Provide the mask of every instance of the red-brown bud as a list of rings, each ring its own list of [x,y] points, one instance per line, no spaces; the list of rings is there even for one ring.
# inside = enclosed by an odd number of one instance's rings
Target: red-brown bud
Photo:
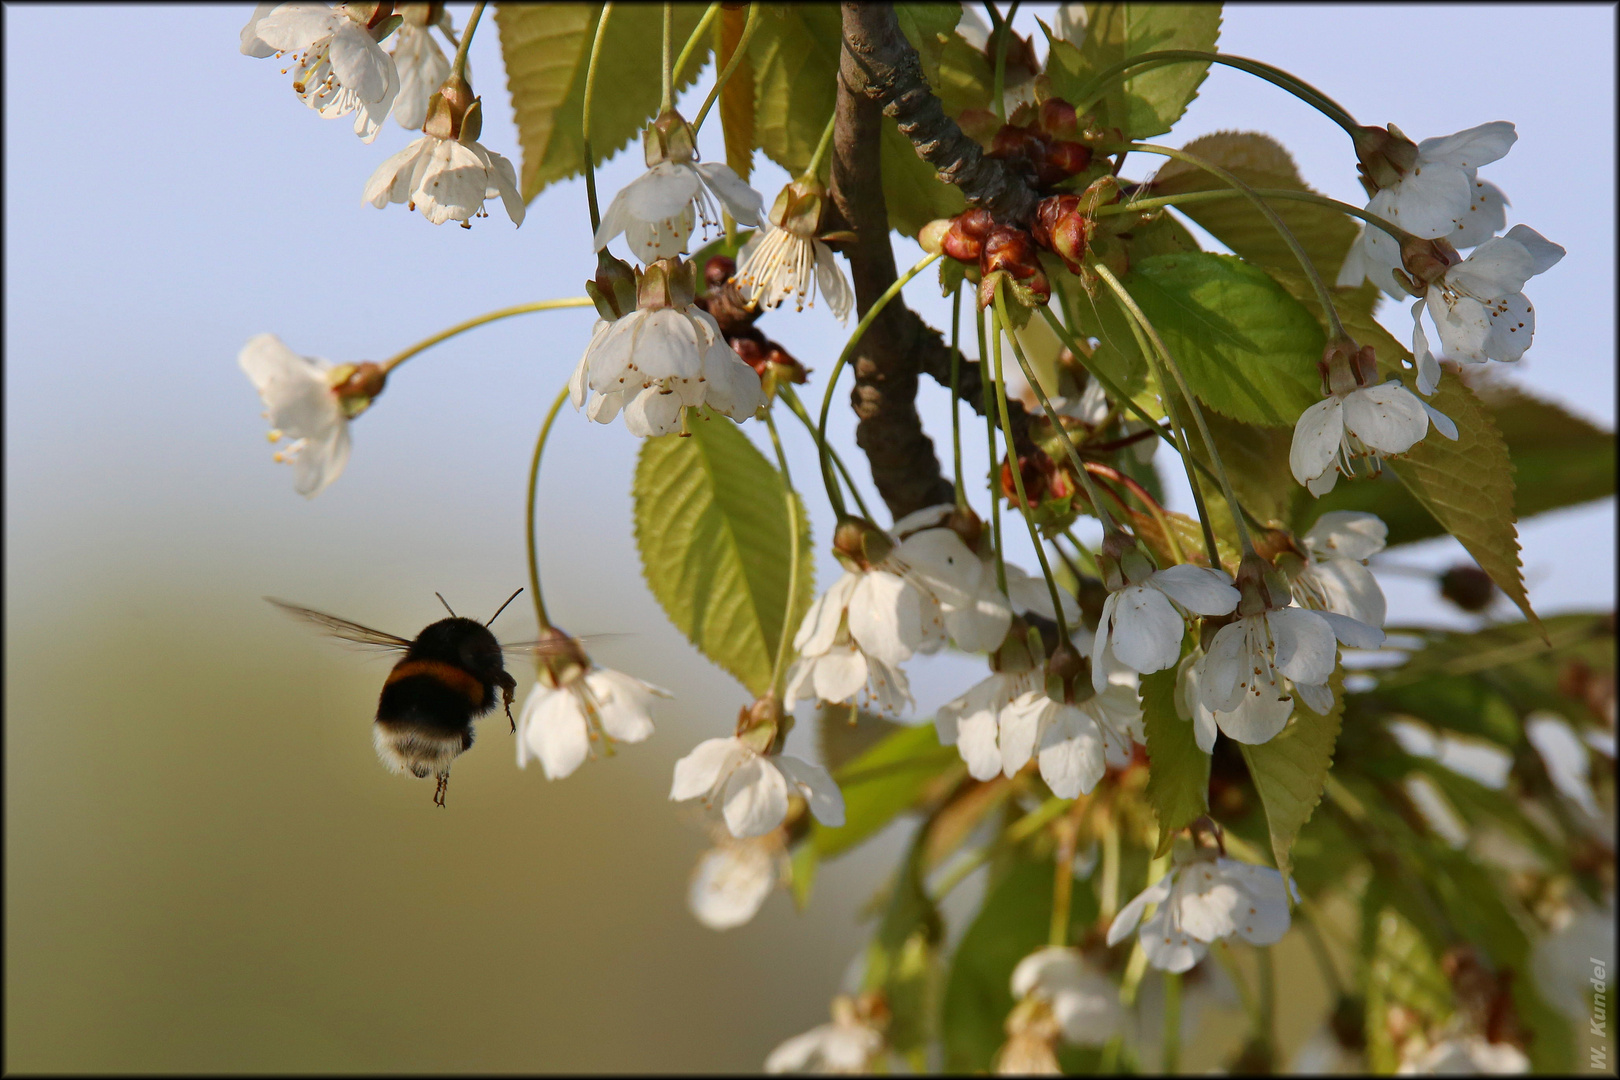
[[[997,226],[985,240],[980,260],[980,269],[982,274],[988,275],[999,270],[1005,270],[1017,279],[1024,280],[1040,271],[1034,240],[1030,233],[1012,226]]]
[[[1078,142],[1064,140],[1052,143],[1047,149],[1046,158],[1048,165],[1067,176],[1073,176],[1089,168],[1093,155],[1091,148]]]
[[[1479,613],[1489,607],[1496,594],[1496,587],[1490,576],[1476,565],[1460,563],[1449,568],[1439,576],[1439,584],[1441,596],[1469,613]]]
[[[995,227],[994,219],[987,210],[980,208],[970,208],[955,218],[941,241],[941,249],[950,257],[965,262],[978,262],[982,253],[984,240]]]
[[[1408,236],[1401,245],[1401,255],[1403,266],[1415,281],[1423,286],[1441,280],[1449,268],[1461,261],[1461,257],[1453,245],[1443,239],[1430,239]]]
[[[1078,132],[1078,118],[1074,106],[1060,98],[1049,98],[1041,104],[1039,112],[1039,125],[1045,133],[1060,138],[1066,138]]]
[[[1077,194],[1067,193],[1047,197],[1039,202],[1031,226],[1031,232],[1037,244],[1051,250],[1051,231],[1062,216],[1076,209],[1081,201]]]
[[[1030,453],[1018,456],[1019,478],[1022,482],[1025,494],[1031,506],[1038,506],[1048,494],[1057,470],[1056,465],[1048,455],[1039,449],[1034,449]],[[1017,487],[1012,474],[1010,458],[1003,460],[1000,471],[1000,482],[1003,495],[1010,504],[1017,505]]]

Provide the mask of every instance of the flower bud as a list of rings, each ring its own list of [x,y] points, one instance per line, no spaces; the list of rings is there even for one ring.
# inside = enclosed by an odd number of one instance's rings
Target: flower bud
[[[328,380],[346,417],[352,420],[368,408],[374,398],[383,391],[386,379],[386,372],[380,365],[369,361],[356,364],[345,364],[334,367],[328,374]]]
[[[708,289],[714,289],[724,285],[734,277],[736,272],[736,264],[733,258],[723,255],[713,255],[707,261],[704,268],[704,280]]]
[[[784,718],[779,703],[773,694],[766,694],[740,709],[735,734],[740,739],[761,754],[770,753]]]
[[[784,187],[777,197],[769,216],[771,223],[801,238],[813,238],[819,233],[825,205],[825,189],[817,181],[802,179],[795,181]]]
[[[941,241],[941,248],[946,255],[959,261],[977,264],[981,257],[984,240],[995,227],[995,223],[988,211],[977,207],[966,210],[955,218]]]
[[[929,254],[943,254],[943,242],[953,223],[951,219],[942,218],[931,221],[920,230],[917,239],[920,247]]]
[[[1426,239],[1408,235],[1401,243],[1401,257],[1404,268],[1421,287],[1442,280],[1449,268],[1461,261],[1461,257],[1453,245],[1443,239]]]
[[[997,226],[985,240],[980,259],[980,272],[987,275],[1000,270],[1008,271],[1016,278],[1023,279],[1040,270],[1033,238],[1027,231],[1010,226]]]
[[[1441,596],[1465,611],[1478,614],[1488,608],[1495,597],[1496,587],[1490,576],[1476,565],[1465,563],[1460,563],[1450,567],[1438,577]]]
[[[470,85],[463,77],[452,73],[430,99],[426,119],[423,128],[424,134],[446,140],[459,140],[469,112],[477,102]]]
[[[1358,170],[1362,183],[1370,198],[1380,190],[1394,185],[1415,166],[1418,156],[1418,146],[1392,124],[1385,128],[1366,126],[1358,128],[1351,134],[1359,163]]]
[[[883,561],[892,550],[893,544],[885,532],[873,523],[854,516],[847,516],[841,520],[835,530],[832,546],[835,554],[843,564],[861,570],[866,570]]]
[[[1063,216],[1078,208],[1080,201],[1079,195],[1071,193],[1064,193],[1043,198],[1037,205],[1035,215],[1031,225],[1031,234],[1037,244],[1049,250],[1052,248],[1052,230]]]
[[[1262,556],[1252,552],[1243,557],[1234,582],[1241,593],[1236,613],[1241,618],[1287,607],[1291,601],[1291,594],[1286,581],[1271,563]]]
[[[1039,126],[1046,134],[1065,139],[1078,131],[1078,120],[1074,106],[1062,99],[1053,97],[1043,101],[1039,108]]]
[[[585,287],[602,319],[613,321],[636,309],[637,282],[635,272],[630,265],[609,254],[605,248],[598,252],[598,267],[594,279],[586,282]]]

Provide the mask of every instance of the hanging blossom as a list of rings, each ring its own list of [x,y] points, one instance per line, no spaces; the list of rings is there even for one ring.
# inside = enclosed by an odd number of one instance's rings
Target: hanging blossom
[[[752,919],[778,884],[789,877],[786,830],[778,828],[760,836],[739,840],[722,831],[713,847],[701,855],[688,890],[688,908],[697,920],[709,929],[722,930],[744,925]]]
[[[481,106],[464,79],[452,75],[432,97],[423,136],[384,161],[371,176],[363,192],[363,200],[380,209],[392,203],[403,203],[437,225],[453,220],[470,229],[473,216],[488,216],[483,202],[498,195],[515,226],[522,224],[526,213],[512,162],[476,141],[481,130]]]
[[[1073,798],[1090,792],[1109,767],[1124,768],[1131,763],[1134,743],[1146,742],[1135,674],[1125,672],[1112,675],[1107,689],[1084,696],[1086,689],[1072,688],[1061,698],[1051,698],[1044,687],[1025,692],[1000,714],[999,745],[1003,774],[1011,778],[1033,755],[1037,756],[1040,776],[1058,798]]]
[[[1205,956],[1210,943],[1234,935],[1255,945],[1273,945],[1283,937],[1291,923],[1283,876],[1274,869],[1227,858],[1202,848],[1189,859],[1180,862],[1121,909],[1110,926],[1106,940],[1109,947],[1117,944],[1141,924],[1139,939],[1150,966],[1175,974],[1189,970]],[[1144,921],[1142,916],[1148,904],[1158,904],[1157,910]],[[1290,883],[1296,901],[1300,894]]]
[[[817,285],[840,323],[845,322],[854,302],[852,289],[838,266],[833,251],[819,238],[825,202],[825,191],[815,179],[805,178],[786,186],[778,196],[767,219],[739,252],[736,281],[751,308],[760,305],[773,308],[790,298],[801,312],[807,303],[813,307]]]
[[[1002,769],[999,735],[1003,716],[1016,700],[1040,687],[1045,677],[1044,669],[1030,654],[1027,636],[1028,626],[1021,619],[1013,622],[1003,644],[989,655],[991,674],[957,698],[939,707],[934,718],[938,740],[942,745],[955,745],[974,779],[988,780],[1000,774]]]
[[[1293,600],[1302,608],[1345,616],[1371,628],[1383,628],[1386,615],[1386,600],[1377,580],[1366,564],[1369,558],[1385,548],[1388,528],[1376,515],[1351,511],[1331,511],[1320,516],[1300,541],[1303,557],[1290,553],[1279,557],[1278,563],[1288,581]]]
[[[1438,332],[1444,351],[1451,360],[1472,363],[1517,361],[1531,345],[1535,327],[1534,309],[1522,291],[1528,279],[1548,270],[1562,259],[1566,250],[1521,223],[1504,235],[1482,242],[1465,260],[1451,261],[1456,251],[1441,249],[1441,261],[1449,263],[1428,276],[1425,296],[1413,304],[1413,352],[1418,371],[1418,389],[1426,395],[1435,392],[1441,372],[1421,322],[1425,307]]]
[[[1462,249],[1484,242],[1505,226],[1507,201],[1499,187],[1478,179],[1477,168],[1503,158],[1517,139],[1513,124],[1498,120],[1451,135],[1414,143],[1396,128],[1362,128],[1355,136],[1362,181],[1371,198],[1365,209],[1421,239],[1443,239]],[[1353,244],[1340,271],[1338,285],[1352,287],[1369,278],[1391,295],[1401,296],[1393,271],[1401,267],[1400,244],[1381,228],[1366,228]]]
[[[852,517],[839,524],[832,547],[846,573],[808,610],[793,640],[799,656],[788,676],[784,702],[788,708],[810,694],[831,704],[850,700],[863,691],[882,711],[895,712],[912,699],[900,665],[917,652],[936,652],[948,639],[953,625],[964,639],[988,636],[981,624],[999,625],[1003,636],[1012,614],[1004,608],[982,613],[976,606],[946,609],[938,595],[971,599],[976,596],[984,565],[951,527],[916,527],[935,519],[925,510],[896,521],[893,534]]]
[[[1327,683],[1338,661],[1335,638],[1352,647],[1373,648],[1383,643],[1383,631],[1339,614],[1288,606],[1292,597],[1279,575],[1262,556],[1246,555],[1236,581],[1242,597],[1236,609],[1238,617],[1217,632],[1206,654],[1191,671],[1198,703],[1211,714],[1216,726],[1229,737],[1251,745],[1267,742],[1283,728],[1294,711],[1294,693],[1314,712],[1324,716],[1332,706],[1333,694]]]
[[[694,133],[687,122],[672,110],[664,112],[643,133],[644,157],[649,170],[618,192],[603,215],[593,241],[598,252],[622,232],[634,255],[645,264],[684,253],[695,223],[703,224],[705,238],[710,227],[718,227],[721,219],[714,200],[741,226],[757,226],[763,210],[763,197],[723,163],[697,164]]]
[[[858,999],[845,995],[836,996],[831,1003],[832,1022],[821,1025],[785,1041],[772,1051],[765,1062],[764,1071],[769,1074],[793,1073],[856,1074],[872,1072],[885,1053],[884,1031],[888,1018],[887,1006],[874,994],[864,994]]]
[[[1145,674],[1175,666],[1180,657],[1188,614],[1215,616],[1231,613],[1240,597],[1226,571],[1184,563],[1156,571],[1132,538],[1115,529],[1105,538],[1099,558],[1110,593],[1103,605],[1092,651],[1092,684],[1099,693],[1106,689],[1114,672],[1129,671]]]
[[[414,21],[414,15],[407,15],[398,30],[392,56],[399,79],[399,90],[394,102],[393,113],[396,122],[405,129],[420,129],[426,121],[431,97],[450,75],[452,65],[431,35],[427,24]],[[464,76],[470,81],[471,73],[469,66]],[[422,14],[427,13],[427,5],[420,5]],[[442,25],[448,25],[448,16],[446,12]]]
[[[844,803],[841,791],[824,768],[783,754],[770,753],[780,731],[780,707],[771,698],[763,698],[741,711],[738,735],[704,741],[676,763],[670,797],[675,802],[702,797],[709,806],[719,799],[727,827],[739,840],[762,835],[782,825],[788,811],[790,794],[798,793],[817,820],[833,828],[844,824]]]
[[[295,491],[313,499],[342,473],[351,452],[348,422],[361,413],[382,390],[386,376],[379,365],[372,363],[332,365],[326,361],[293,353],[276,335],[265,333],[250,339],[239,353],[239,365],[252,382],[265,405],[272,444],[289,437],[292,441],[274,454],[274,461],[294,466]]]
[[[1119,989],[1111,980],[1087,967],[1077,949],[1048,946],[1028,955],[1015,967],[1011,979],[1011,991],[1020,1008],[1028,1008],[1027,1003],[1037,1002],[1049,1012],[1065,1042],[1079,1046],[1101,1046],[1123,1031],[1127,1016],[1119,1001]],[[1043,1010],[1037,1007],[1029,1010],[1037,1014]],[[1015,1026],[1010,1016],[1007,1027]]]
[[[516,725],[517,765],[523,769],[531,758],[538,760],[547,779],[561,779],[573,773],[590,754],[592,741],[636,743],[646,740],[654,731],[649,709],[654,698],[672,696],[667,691],[620,672],[592,664],[574,639],[551,629],[542,640],[541,661],[537,679],[526,700]]]
[[[680,432],[685,409],[702,405],[742,423],[764,403],[759,375],[730,348],[713,316],[695,304],[695,282],[692,264],[680,259],[655,261],[637,275],[625,264],[603,255],[596,281],[587,283],[602,317],[595,325],[592,338],[572,376],[569,392],[577,410],[594,391],[587,412],[589,419],[607,425],[622,412],[627,430],[641,438]]]
[[[290,69],[293,73],[293,88],[303,102],[326,119],[357,113],[353,130],[368,144],[375,138],[392,106],[400,86],[393,58],[382,50],[372,35],[390,12],[389,5],[376,5],[375,26],[359,20],[347,5],[332,7],[324,3],[287,3],[275,5],[260,4],[241,33],[241,52],[250,56],[295,54]]]
[[[1330,343],[1320,364],[1327,398],[1303,411],[1296,424],[1289,460],[1294,478],[1318,497],[1334,489],[1339,475],[1355,476],[1358,462],[1366,462],[1361,471],[1375,475],[1381,468],[1380,455],[1403,454],[1426,436],[1430,422],[1447,438],[1457,440],[1458,432],[1452,420],[1428,406],[1396,379],[1377,384],[1376,358],[1372,345],[1356,349],[1352,341]]]

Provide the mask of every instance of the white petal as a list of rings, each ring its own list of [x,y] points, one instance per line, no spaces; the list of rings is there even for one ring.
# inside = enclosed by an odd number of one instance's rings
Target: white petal
[[[1219,629],[1198,668],[1197,679],[1201,700],[1206,707],[1214,711],[1227,710],[1236,706],[1243,696],[1243,676],[1247,674],[1246,637],[1251,617],[1244,617]]]
[[[343,86],[354,90],[362,102],[379,103],[393,86],[397,91],[398,82],[393,59],[379,47],[364,28],[350,19],[346,18],[339,21],[330,46],[329,58],[333,71]]]
[[[1325,716],[1331,711],[1334,698],[1330,687],[1326,684],[1294,683],[1294,690],[1299,700],[1312,712],[1320,716]]]
[[[1250,745],[1260,745],[1275,737],[1286,725],[1294,710],[1293,698],[1262,686],[1260,695],[1245,693],[1233,710],[1214,710],[1214,718],[1221,733],[1238,742]]]
[[[1149,965],[1156,969],[1174,973],[1184,973],[1196,965],[1207,954],[1207,945],[1173,923],[1171,916],[1172,904],[1166,903],[1142,925],[1140,940]]]
[[[732,834],[739,839],[762,835],[776,828],[785,818],[788,805],[788,785],[785,777],[771,761],[752,752],[735,770],[725,784],[723,803],[724,818]]]
[[[932,593],[941,603],[957,607],[971,607],[977,594],[985,566],[978,556],[969,550],[955,531],[948,528],[927,528],[912,533],[896,546],[890,558],[908,568],[910,577]]]
[[[845,808],[842,792],[824,767],[784,755],[772,759],[775,765],[806,799],[811,812],[821,823],[830,827],[843,826],[845,819]]]
[[[1535,327],[1535,318],[1533,308],[1524,293],[1518,293],[1487,305],[1486,310],[1490,328],[1483,350],[1487,358],[1504,362],[1516,362],[1532,344]]]
[[[1313,612],[1327,623],[1335,637],[1347,646],[1355,648],[1374,649],[1382,645],[1386,637],[1381,629],[1356,618],[1331,611]],[[1304,678],[1304,682],[1320,682],[1326,679]]]
[[[1521,292],[1528,279],[1535,274],[1535,260],[1527,246],[1511,236],[1491,238],[1481,244],[1462,262],[1448,269],[1445,276],[1447,286],[1479,300],[1490,300]],[[1543,244],[1548,243],[1531,231],[1531,235]]]
[[[751,752],[736,737],[710,739],[701,743],[675,764],[670,800],[681,801],[708,795],[734,770],[739,762]]]
[[[1472,198],[1468,213],[1460,227],[1446,238],[1455,248],[1466,249],[1483,243],[1505,227],[1507,200],[1500,188],[1489,182],[1472,179]]]
[[[1248,900],[1236,910],[1236,934],[1252,944],[1264,946],[1274,944],[1282,938],[1290,926],[1290,913],[1282,875],[1274,869],[1222,857],[1217,861],[1223,876],[1242,890]]]
[[[251,17],[240,32],[240,52],[244,55],[260,58],[264,58],[274,55],[275,48],[262,40],[258,35],[258,25],[261,19],[279,5],[273,0],[270,2],[257,4]]]
[[[837,703],[851,699],[866,685],[870,674],[868,659],[858,650],[849,646],[835,646],[822,656],[814,659],[814,686],[817,697],[822,701]]]
[[[639,437],[654,437],[673,434],[680,430],[683,404],[679,395],[672,391],[663,390],[655,385],[642,391],[633,398],[625,409],[625,419],[627,430]]]
[[[845,609],[861,575],[852,571],[848,571],[821,597],[815,602],[807,613],[794,639],[794,647],[802,654],[814,656],[823,653],[832,646],[844,614]]]
[[[1332,558],[1318,563],[1306,571],[1316,586],[1325,603],[1320,605],[1328,611],[1373,628],[1382,628],[1386,614],[1386,600],[1375,576],[1365,565],[1352,559]]]
[[[1093,719],[1072,705],[1057,705],[1053,720],[1042,734],[1038,760],[1041,777],[1058,798],[1071,799],[1091,791],[1106,771],[1101,733]]]
[[[1495,121],[1476,126],[1448,136],[1428,138],[1422,141],[1418,148],[1420,161],[1433,161],[1465,169],[1475,169],[1500,159],[1507,153],[1517,138],[1514,125],[1507,121]]]
[[[1180,927],[1195,938],[1207,943],[1229,936],[1236,930],[1235,914],[1239,904],[1244,898],[1236,886],[1226,881],[1213,860],[1197,859],[1182,867],[1178,875],[1176,888],[1169,902],[1175,909]]]
[[[524,707],[524,722],[520,736],[529,753],[538,759],[548,779],[560,779],[573,773],[588,756],[589,744],[586,716],[579,700],[573,691],[566,689],[553,689],[537,684]]]
[[[1151,903],[1163,903],[1170,895],[1175,875],[1174,870],[1145,889],[1119,910],[1109,929],[1105,943],[1111,947],[1126,937],[1139,923],[1147,905]]]
[[[727,164],[717,162],[695,165],[696,171],[701,175],[704,182],[734,219],[742,226],[756,227],[764,213],[763,196],[748,185]]]
[[[704,403],[716,411],[740,422],[754,416],[758,409],[764,402],[761,380],[753,368],[742,361],[730,347],[722,339],[711,346],[704,354],[704,375],[707,385]]]
[[[1334,558],[1354,560],[1366,560],[1386,547],[1388,526],[1374,514],[1356,511],[1330,511],[1320,515],[1302,539],[1313,556],[1320,558]]]
[[[1322,683],[1327,681],[1336,663],[1337,653],[1333,630],[1323,614],[1295,607],[1267,612],[1264,616],[1275,648],[1275,662],[1278,669],[1296,682]]]
[[[1506,239],[1516,242],[1523,246],[1531,257],[1531,277],[1545,272],[1558,263],[1566,253],[1566,248],[1547,240],[1532,228],[1521,224],[1508,231]]]
[[[1443,350],[1453,361],[1482,362],[1486,359],[1483,352],[1490,330],[1488,315],[1484,304],[1469,296],[1448,297],[1437,285],[1431,285],[1428,291],[1427,306],[1440,337]]]
[[[818,240],[814,244],[817,284],[831,311],[842,323],[846,323],[854,304],[854,297],[850,284],[837,264],[835,256],[825,244]]]
[[[1432,395],[1437,388],[1442,372],[1438,361],[1433,354],[1426,334],[1423,329],[1421,318],[1426,302],[1420,298],[1413,305],[1411,310],[1414,321],[1412,337],[1412,350],[1417,371],[1416,384],[1421,394]]]
[[[1182,607],[1196,614],[1209,615],[1225,615],[1234,610],[1241,596],[1229,576],[1224,570],[1188,564],[1176,564],[1159,571],[1149,577],[1146,584],[1161,591]]]
[[[848,606],[849,631],[864,653],[890,664],[898,664],[910,658],[923,636],[922,627],[921,599],[917,591],[900,578],[887,572],[874,570],[862,575],[855,587]]]
[[[1023,694],[1000,712],[998,737],[1004,776],[1013,777],[1029,760],[1034,753],[1043,718],[1056,706],[1042,691],[1033,690]]]
[[[1430,238],[1445,236],[1455,231],[1466,218],[1472,198],[1469,174],[1466,169],[1442,163],[1427,164],[1421,161],[1391,189],[1396,199],[1388,217],[1392,222],[1419,237]]]
[[[711,849],[701,856],[688,892],[688,908],[702,924],[712,929],[721,930],[743,925],[753,918],[777,883],[777,870],[770,849],[761,843],[729,844]]]
[[[1344,397],[1343,426],[1355,435],[1372,450],[1385,454],[1403,453],[1423,438],[1427,431],[1428,417],[1419,399],[1398,382],[1393,381],[1352,391]]]
[[[1174,665],[1179,660],[1181,643],[1186,629],[1182,615],[1176,611],[1165,593],[1148,585],[1126,586],[1109,598],[1114,604],[1112,629],[1107,642],[1114,655],[1133,670],[1143,673],[1157,672]],[[1234,600],[1227,610],[1236,606]]]
[[[599,718],[606,733],[613,738],[628,743],[642,742],[653,733],[654,727],[647,710],[654,696],[670,697],[668,692],[616,671],[597,668],[588,673],[584,681],[594,697]]]
[[[1334,459],[1339,449],[1344,427],[1342,399],[1336,394],[1304,410],[1297,421],[1290,451],[1290,465],[1293,476],[1302,484],[1332,469]]]

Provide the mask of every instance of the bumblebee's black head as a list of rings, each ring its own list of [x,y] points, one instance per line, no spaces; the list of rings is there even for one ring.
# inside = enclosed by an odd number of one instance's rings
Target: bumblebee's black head
[[[504,671],[502,651],[496,638],[485,626],[473,620],[460,617],[450,617],[431,624],[420,633],[409,649],[406,659],[421,660],[434,660],[455,665],[477,676],[485,682],[495,682]]]

